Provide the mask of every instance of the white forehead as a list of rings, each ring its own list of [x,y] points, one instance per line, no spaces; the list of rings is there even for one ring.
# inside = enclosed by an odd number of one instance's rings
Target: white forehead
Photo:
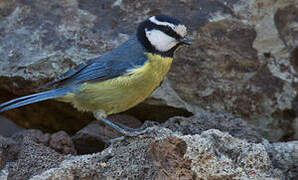
[[[182,37],[186,36],[187,32],[187,30],[185,26],[181,24],[177,25],[171,24],[173,23],[166,22],[162,22],[158,20],[157,20],[155,16],[151,16],[153,17],[149,18],[150,21],[155,24],[160,25],[167,26],[171,27],[174,31]]]

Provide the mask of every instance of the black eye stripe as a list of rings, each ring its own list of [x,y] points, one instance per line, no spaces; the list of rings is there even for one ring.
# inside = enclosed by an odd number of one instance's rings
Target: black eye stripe
[[[150,21],[149,21],[147,25],[148,28],[146,29],[149,30],[156,29],[161,31],[170,36],[176,39],[178,39],[182,38],[179,34],[174,31],[170,26],[158,25]]]
[[[182,37],[174,31],[171,27],[167,26],[158,25],[157,29],[158,29],[170,36],[176,39],[180,39]]]

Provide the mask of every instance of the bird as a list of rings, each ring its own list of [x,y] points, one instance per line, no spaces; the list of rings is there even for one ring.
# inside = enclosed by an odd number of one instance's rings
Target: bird
[[[70,103],[80,111],[84,111],[93,112],[94,117],[99,121],[111,127],[126,136],[134,136],[140,134],[140,129],[133,129],[116,122],[111,122],[107,117],[112,114],[116,114],[127,110],[143,101],[158,87],[169,70],[173,60],[174,53],[181,45],[189,45],[193,42],[187,37],[187,30],[186,25],[176,18],[165,14],[157,14],[146,19],[140,23],[135,33],[125,42],[114,49],[96,58],[90,59],[80,64],[42,86],[45,91],[17,98],[0,104],[0,112],[6,111],[33,103],[50,99]]]

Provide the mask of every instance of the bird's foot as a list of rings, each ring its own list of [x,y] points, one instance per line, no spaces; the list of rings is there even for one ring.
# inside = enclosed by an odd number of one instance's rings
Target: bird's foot
[[[160,125],[160,123],[155,121],[146,121],[142,124],[143,125],[136,129],[145,129],[151,127]]]
[[[158,125],[159,124],[158,122],[150,121],[145,121],[142,126],[141,126],[137,128],[131,128],[126,126],[122,124],[113,122],[105,118],[101,112],[99,111],[95,111],[94,114],[95,118],[106,125],[114,129],[120,133],[124,135],[120,137],[119,137],[109,140],[109,143],[113,143],[116,142],[121,141],[126,137],[132,137],[140,135],[146,133],[146,128]]]
[[[159,125],[159,123],[154,121],[145,121],[142,126],[141,126],[137,128],[131,128],[126,126],[122,124],[117,123],[117,125],[124,129],[125,129],[126,133],[127,134],[122,134],[124,135],[116,138],[114,138],[109,140],[109,144],[110,144],[114,143],[119,142],[125,139],[125,137],[132,137],[137,136],[143,134],[145,134],[147,128]]]
[[[145,133],[145,129],[148,127],[150,127],[157,124],[156,122],[150,121],[145,121],[145,122],[141,127],[137,128],[131,128],[119,123],[116,123],[109,120],[104,117],[102,112],[98,111],[96,111],[93,113],[96,119],[108,126],[114,129],[119,132],[125,136],[131,137],[140,135]]]

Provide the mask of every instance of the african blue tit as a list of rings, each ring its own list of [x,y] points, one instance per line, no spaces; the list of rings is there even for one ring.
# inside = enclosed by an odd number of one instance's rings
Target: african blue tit
[[[117,123],[114,123],[105,118],[109,115],[125,111],[141,102],[152,93],[154,89],[158,87],[169,70],[172,63],[175,50],[181,45],[185,44],[189,45],[192,42],[186,37],[187,29],[183,23],[177,19],[166,15],[154,15],[140,24],[135,34],[128,40],[118,47],[97,58],[91,59],[71,69],[43,87],[51,89],[50,90],[14,99],[10,101],[0,104],[0,112],[33,103],[50,99],[71,103],[77,109],[83,111],[92,111],[96,119],[110,126],[126,136],[138,135],[138,131]]]

